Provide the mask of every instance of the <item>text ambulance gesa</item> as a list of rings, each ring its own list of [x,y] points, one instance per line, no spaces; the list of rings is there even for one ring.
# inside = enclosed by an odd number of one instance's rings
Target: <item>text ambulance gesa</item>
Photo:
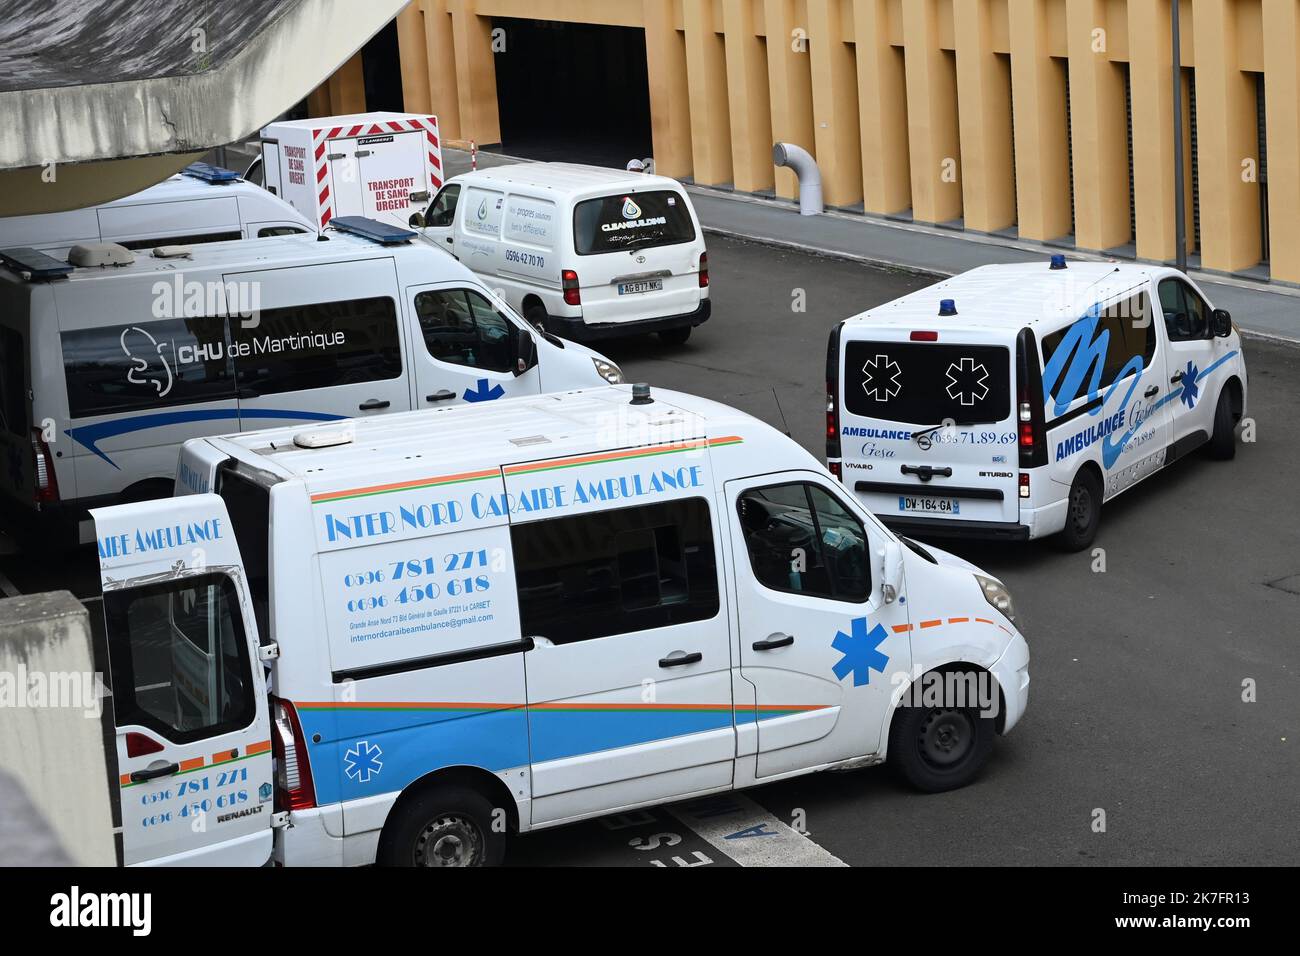
[[[937,792],[971,782],[987,761],[996,735],[1014,727],[1027,706],[1028,652],[1005,587],[961,560],[897,539],[791,439],[732,409],[685,394],[615,386],[321,426],[200,439],[185,444],[180,467],[205,475],[213,492],[95,510],[110,659],[126,863],[482,865],[502,861],[508,835],[826,769],[890,762],[918,789]]]
[[[827,465],[863,503],[896,529],[924,537],[966,535],[1024,540],[1052,535],[1068,551],[1086,548],[1096,537],[1103,503],[1202,446],[1220,460],[1235,456],[1237,427],[1246,413],[1247,378],[1240,337],[1227,311],[1213,308],[1194,283],[1177,270],[1151,266],[1074,262],[1056,254],[1049,263],[982,266],[845,320],[830,332],[827,369]]]

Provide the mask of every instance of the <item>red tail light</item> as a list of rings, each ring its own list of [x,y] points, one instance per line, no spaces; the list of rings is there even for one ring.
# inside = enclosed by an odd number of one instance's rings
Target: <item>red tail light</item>
[[[830,462],[828,465],[828,469],[835,478],[842,481],[842,466],[840,462]]]
[[[300,810],[315,807],[316,799],[306,743],[296,711],[290,702],[273,697],[271,701],[273,719],[272,750],[275,763],[275,810]]]
[[[59,492],[53,458],[47,443],[45,442],[39,429],[32,429],[33,460],[35,477],[34,498],[35,503],[53,503],[59,501]]]
[[[160,752],[164,750],[163,744],[143,734],[136,732],[127,732],[125,740],[127,757],[138,757]]]
[[[581,305],[579,280],[575,270],[562,270],[562,286],[564,302],[569,305]]]
[[[702,252],[699,259],[698,282],[700,288],[704,288],[708,287],[710,282],[709,278],[708,257],[707,252]]]
[[[1022,468],[1038,467],[1047,464],[1047,443],[1044,413],[1044,399],[1037,344],[1032,331],[1026,328],[1018,334],[1016,350],[1017,400],[1017,424],[1019,463]],[[1021,484],[1021,496],[1028,496],[1028,484]]]
[[[1019,476],[1019,498],[1030,498],[1030,474],[1022,472]]]
[[[934,342],[938,341],[938,335],[937,331],[919,330],[911,332],[909,337],[911,341],[928,342]]]
[[[1021,401],[1019,407],[1018,417],[1019,421],[1019,443],[1022,448],[1031,449],[1035,446],[1035,431],[1032,419],[1032,410],[1029,401]]]

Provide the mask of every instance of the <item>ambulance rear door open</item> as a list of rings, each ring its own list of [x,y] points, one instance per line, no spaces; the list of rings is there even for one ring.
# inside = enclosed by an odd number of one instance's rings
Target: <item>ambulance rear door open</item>
[[[237,866],[265,864],[271,855],[274,789],[269,708],[257,627],[240,554],[223,500],[212,493],[183,496],[92,510],[99,555],[110,666],[123,827],[124,864]]]

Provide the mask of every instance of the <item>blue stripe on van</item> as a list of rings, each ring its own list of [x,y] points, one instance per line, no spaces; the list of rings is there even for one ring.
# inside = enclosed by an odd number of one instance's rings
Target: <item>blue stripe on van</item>
[[[66,433],[77,442],[115,468],[120,468],[97,446],[100,441],[121,435],[154,428],[204,421],[252,419],[294,419],[316,421],[340,420],[346,416],[307,411],[276,409],[206,409],[200,410],[154,413],[114,419],[68,429]]]

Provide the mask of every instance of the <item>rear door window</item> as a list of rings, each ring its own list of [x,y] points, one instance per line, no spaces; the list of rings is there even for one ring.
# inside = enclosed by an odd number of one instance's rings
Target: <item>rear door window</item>
[[[672,190],[661,190],[620,194],[582,201],[576,205],[574,213],[574,240],[576,254],[585,255],[635,248],[646,248],[692,242],[697,235],[684,196]]]
[[[845,349],[844,403],[849,412],[857,416],[929,427],[950,420],[958,426],[1002,422],[1010,415],[1010,351],[1003,346],[931,344],[927,342],[849,342]]]
[[[234,384],[222,317],[198,316],[63,332],[61,337],[70,414],[76,418],[234,398]]]

